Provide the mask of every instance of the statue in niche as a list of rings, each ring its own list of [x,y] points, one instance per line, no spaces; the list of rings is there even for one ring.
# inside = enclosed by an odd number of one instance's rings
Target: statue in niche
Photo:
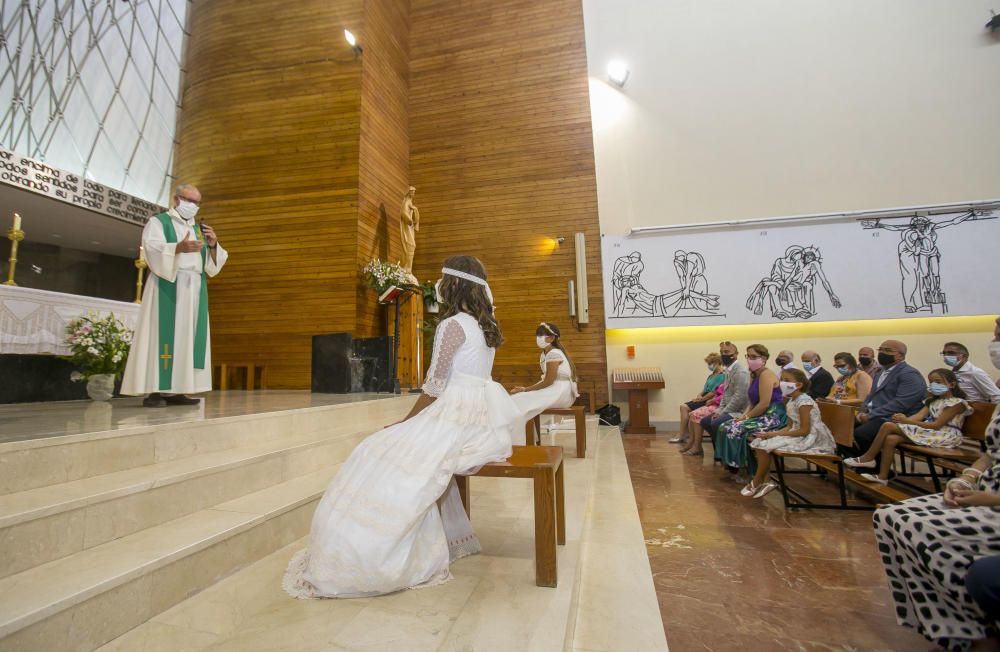
[[[412,185],[404,196],[400,213],[400,228],[401,244],[403,251],[401,265],[410,275],[411,283],[418,284],[412,273],[412,269],[416,245],[415,236],[419,229],[419,211],[413,201],[416,190]]]

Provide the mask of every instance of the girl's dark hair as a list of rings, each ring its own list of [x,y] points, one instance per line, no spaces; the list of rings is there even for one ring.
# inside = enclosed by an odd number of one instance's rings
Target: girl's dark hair
[[[461,278],[445,274],[442,278],[440,290],[445,303],[445,309],[441,319],[444,320],[461,312],[466,313],[475,318],[483,332],[487,345],[492,348],[498,348],[504,341],[501,329],[493,314],[494,310],[483,286]],[[487,280],[485,267],[476,257],[460,255],[447,258],[443,266]]]
[[[944,368],[935,369],[928,373],[928,379],[935,374],[943,378],[949,384],[954,385],[951,390],[951,394],[955,397],[962,399],[968,398],[964,391],[959,387],[957,375],[950,369]],[[931,395],[925,400],[924,405],[928,408],[933,401],[938,399],[936,395]]]
[[[787,375],[793,378],[795,382],[802,384],[801,390],[803,393],[807,393],[810,385],[810,380],[804,371],[797,368],[789,368],[781,370],[781,376]]]
[[[839,352],[834,356],[834,360],[835,364],[838,359],[842,360],[846,362],[850,368],[854,369],[858,369],[858,364],[856,359],[851,353],[847,352]]]
[[[575,366],[561,342],[561,334],[558,326],[550,322],[542,322],[536,330],[536,336],[553,336],[552,346],[562,351],[565,356],[570,367],[573,381],[577,381],[577,374]]]

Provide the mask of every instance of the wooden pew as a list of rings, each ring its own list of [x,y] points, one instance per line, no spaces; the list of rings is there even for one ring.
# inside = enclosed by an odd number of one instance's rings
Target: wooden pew
[[[455,476],[459,491],[467,513],[471,515],[469,477],[496,477],[533,479],[534,487],[536,586],[557,587],[557,545],[566,545],[563,459],[562,448],[557,446],[514,446],[511,457],[507,461],[487,464],[476,473],[469,476]]]
[[[943,448],[921,446],[914,443],[902,443],[896,448],[900,455],[901,469],[896,476],[911,477],[931,477],[936,492],[943,491],[937,468],[939,466],[953,473],[960,470],[975,461],[985,449],[985,433],[997,406],[983,402],[969,402],[974,411],[964,422],[962,431],[965,442],[973,445],[971,447]],[[906,454],[922,458],[928,466],[928,473],[906,472]]]
[[[576,458],[586,458],[587,440],[585,408],[581,405],[574,405],[568,408],[552,408],[545,410],[525,425],[525,445],[533,446],[540,442],[541,430],[541,415],[550,415],[573,416],[575,424],[576,452]]]
[[[846,482],[850,482],[888,502],[894,502],[905,499],[911,496],[891,487],[869,482],[854,471],[846,467],[839,455],[818,455],[776,451],[772,454],[774,458],[777,478],[786,509],[805,508],[858,510],[873,509],[871,505],[850,505],[847,501]],[[808,468],[803,471],[790,471],[784,466],[787,458],[801,459],[822,470],[836,474],[840,498],[839,504],[814,503],[800,493],[788,486],[785,476],[799,474],[815,475],[817,471],[812,471]],[[818,404],[822,421],[830,428],[836,444],[851,447],[854,443],[853,434],[855,423],[855,412],[853,408],[819,400]],[[791,495],[796,501],[789,500]]]

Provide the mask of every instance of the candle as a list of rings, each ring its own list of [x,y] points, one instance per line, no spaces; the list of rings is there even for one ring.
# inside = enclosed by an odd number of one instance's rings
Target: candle
[[[139,251],[139,258],[140,262],[145,260],[144,253],[144,247],[140,244]]]
[[[16,231],[20,230],[21,224],[21,218],[19,214],[15,213],[13,215],[13,230]]]

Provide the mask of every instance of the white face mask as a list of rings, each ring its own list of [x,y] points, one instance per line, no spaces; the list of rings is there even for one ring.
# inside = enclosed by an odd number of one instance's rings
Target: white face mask
[[[994,341],[989,344],[989,353],[993,366],[1000,370],[1000,341]]]
[[[184,220],[189,221],[193,220],[199,210],[199,206],[192,202],[181,199],[175,209],[177,212]]]
[[[781,381],[779,384],[782,396],[788,396],[793,393],[798,389],[797,383],[786,381]]]
[[[438,303],[445,303],[445,302],[441,293],[441,284],[444,279],[439,279],[435,284],[435,298]]]
[[[550,345],[550,343],[547,339],[547,336],[536,336],[536,343],[539,348],[544,349]]]

